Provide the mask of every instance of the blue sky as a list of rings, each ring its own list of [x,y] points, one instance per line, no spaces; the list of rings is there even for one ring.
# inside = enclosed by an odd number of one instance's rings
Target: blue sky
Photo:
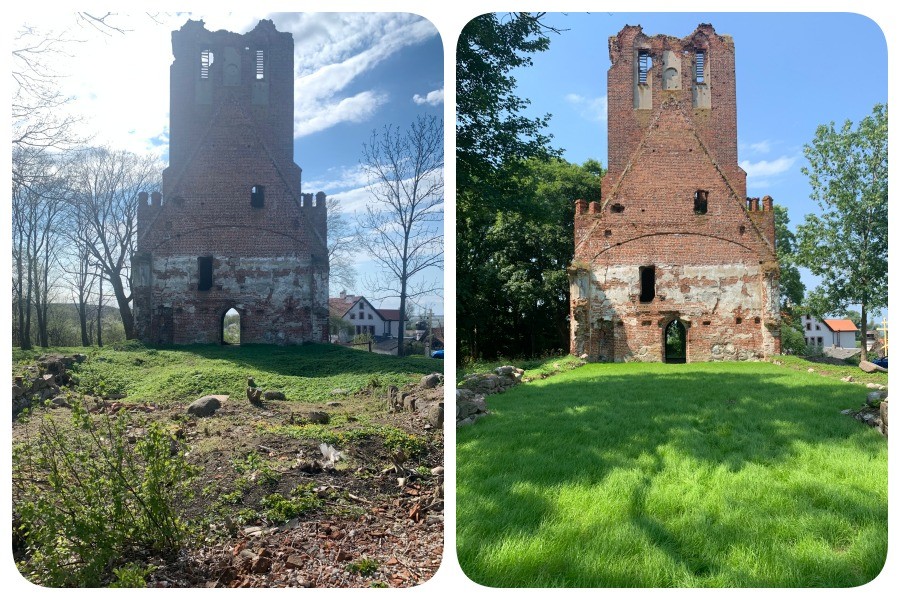
[[[41,13],[18,15],[18,22],[57,32],[69,30],[68,36],[84,41],[67,45],[71,56],[53,57],[63,92],[75,98],[69,107],[84,118],[84,131],[95,135],[94,143],[140,152],[158,153],[166,165],[169,118],[169,67],[172,61],[171,32],[181,27],[188,18],[204,21],[209,31],[221,29],[243,33],[252,29],[262,17],[272,19],[279,30],[293,32],[295,48],[294,160],[302,169],[303,192],[323,191],[340,202],[343,212],[350,218],[370,200],[359,163],[363,142],[385,125],[396,125],[404,129],[419,115],[444,115],[443,46],[437,29],[427,20],[410,13],[232,13],[221,12],[157,13],[154,20],[145,15],[115,15],[110,22],[129,31],[124,34],[105,35],[77,25],[72,14],[48,10]],[[400,305],[398,298],[385,298],[381,303],[366,285],[366,275],[376,267],[364,256],[357,255],[357,288],[346,292],[366,295],[377,307],[394,308]],[[443,298],[434,296],[423,299],[423,306],[443,315]],[[443,273],[434,268],[421,276],[443,283]]]
[[[878,25],[865,16],[847,13],[597,13],[549,13],[545,23],[567,31],[551,36],[550,50],[533,55],[533,66],[515,71],[520,96],[531,99],[530,115],[552,113],[549,130],[554,136],[554,145],[565,149],[564,158],[578,164],[591,157],[607,163],[606,78],[609,65],[608,40],[626,25],[641,25],[646,35],[663,34],[686,38],[700,23],[711,23],[719,34],[731,35],[735,42],[738,121],[739,162],[748,174],[748,196],[771,195],[777,204],[787,207],[793,229],[806,214],[820,211],[810,197],[808,178],[800,170],[806,164],[802,146],[813,139],[817,125],[849,119],[855,123],[869,114],[876,103],[887,103],[887,49],[884,35]],[[817,278],[804,271],[806,287],[814,286]]]

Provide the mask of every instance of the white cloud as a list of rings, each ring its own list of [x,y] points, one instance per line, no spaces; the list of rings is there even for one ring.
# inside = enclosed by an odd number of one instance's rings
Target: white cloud
[[[362,122],[370,118],[380,106],[386,103],[388,99],[386,95],[370,91],[366,91],[347,98],[343,98],[336,102],[321,103],[316,111],[307,111],[300,115],[295,114],[294,125],[294,133],[297,138],[327,129],[341,122]]]
[[[741,167],[747,172],[748,179],[756,179],[775,176],[786,172],[793,166],[797,159],[796,157],[783,156],[771,161],[763,160],[757,162],[753,162],[745,160],[739,163]]]
[[[574,106],[578,111],[581,117],[591,121],[604,122],[607,120],[607,107],[608,105],[607,96],[592,98],[585,97],[578,94],[570,93],[565,96],[565,100]]]
[[[434,106],[443,103],[444,97],[444,90],[442,89],[430,91],[427,95],[423,96],[416,94],[413,96],[413,100],[417,105],[427,104]]]

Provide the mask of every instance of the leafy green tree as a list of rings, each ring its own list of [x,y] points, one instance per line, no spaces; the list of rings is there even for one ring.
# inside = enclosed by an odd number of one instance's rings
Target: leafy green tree
[[[809,178],[812,191],[811,197],[819,204],[821,215],[809,214],[797,231],[799,245],[798,262],[822,278],[822,283],[810,294],[809,303],[818,314],[832,314],[845,311],[849,305],[860,305],[861,322],[868,322],[868,311],[887,307],[888,179],[888,124],[887,107],[879,104],[874,107],[872,114],[861,120],[855,130],[848,119],[839,130],[832,123],[818,127],[813,141],[803,148],[810,165],[802,170]],[[861,359],[866,360],[866,349],[863,343]]]
[[[566,269],[573,257],[574,199],[599,200],[602,169],[599,162],[590,160],[579,166],[560,159],[541,160],[532,158],[517,166],[517,175],[510,180],[516,201],[497,213],[492,224],[486,230],[483,242],[487,258],[480,268],[483,279],[477,282],[479,306],[474,322],[478,325],[475,340],[482,356],[538,355],[567,348],[568,335],[569,287]]]
[[[802,304],[805,292],[805,286],[802,282],[796,259],[797,245],[796,236],[788,227],[790,221],[788,216],[787,207],[775,205],[775,222],[776,250],[779,261],[780,269],[781,308],[783,313],[788,313],[792,308]]]
[[[510,74],[513,69],[532,65],[531,54],[547,50],[550,41],[547,34],[553,30],[542,23],[543,13],[483,14],[470,21],[463,29],[457,44],[457,149],[457,329],[460,342],[460,357],[480,355],[477,338],[484,338],[491,321],[494,308],[490,300],[500,283],[496,270],[489,263],[493,248],[488,235],[499,214],[516,205],[524,161],[529,158],[548,159],[560,153],[550,147],[551,136],[544,132],[550,116],[530,118],[521,114],[530,102],[515,95],[516,81]]]

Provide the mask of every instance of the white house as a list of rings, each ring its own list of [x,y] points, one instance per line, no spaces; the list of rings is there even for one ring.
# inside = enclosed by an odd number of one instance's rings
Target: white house
[[[859,329],[848,319],[824,319],[820,320],[806,313],[801,319],[803,331],[807,345],[821,348],[836,347],[850,349],[856,349],[856,335]]]
[[[355,335],[368,333],[377,339],[398,337],[399,325],[399,309],[380,309],[376,308],[362,296],[349,295],[343,290],[338,298],[329,298],[329,310],[331,315],[341,318],[354,326]]]

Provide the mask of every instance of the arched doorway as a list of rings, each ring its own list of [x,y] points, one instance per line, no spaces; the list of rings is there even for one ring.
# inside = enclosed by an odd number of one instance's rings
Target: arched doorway
[[[676,318],[669,323],[665,329],[664,344],[664,358],[666,363],[673,363],[677,364],[686,363],[687,336],[686,332],[686,328],[682,322]]]
[[[225,312],[222,318],[221,333],[221,339],[223,344],[228,345],[240,345],[241,341],[241,315],[236,309],[232,307]]]

